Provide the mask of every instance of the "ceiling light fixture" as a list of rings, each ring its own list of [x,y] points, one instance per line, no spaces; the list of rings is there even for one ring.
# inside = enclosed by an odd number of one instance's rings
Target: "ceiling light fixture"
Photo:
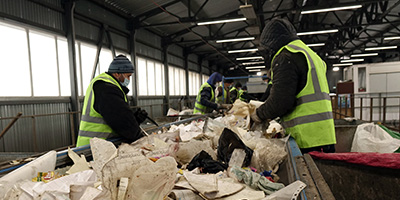
[[[352,63],[343,63],[339,64],[333,64],[332,66],[336,67],[337,66],[350,66],[354,64]]]
[[[248,49],[236,50],[231,50],[227,52],[229,53],[236,53],[247,52],[251,52],[258,51],[258,49],[256,48],[252,49]]]
[[[260,64],[264,64],[264,61],[261,61],[257,62],[247,62],[241,64],[243,65],[249,65]]]
[[[323,46],[326,44],[324,43],[315,43],[313,44],[305,44],[309,47],[312,47]]]
[[[217,40],[216,43],[232,42],[242,41],[253,40],[256,38],[254,37],[248,37],[244,38],[239,38],[231,39]]]
[[[362,5],[355,5],[351,6],[336,7],[332,8],[319,9],[303,11],[302,10],[301,14],[309,14],[325,12],[336,11],[342,10],[357,9],[362,7]]]
[[[372,56],[376,56],[379,54],[377,53],[368,53],[364,54],[354,54],[349,57],[361,57]]]
[[[257,75],[260,76],[261,74],[261,72],[257,72]]]
[[[389,49],[394,49],[398,47],[396,46],[384,46],[382,47],[375,47],[365,48],[365,51],[382,50]]]
[[[400,36],[395,36],[393,37],[387,37],[383,39],[385,40],[393,40],[400,39]]]
[[[248,67],[245,67],[245,69],[258,69],[265,68],[265,66],[252,66]]]
[[[315,31],[305,32],[297,33],[298,36],[306,35],[321,34],[330,33],[334,33],[340,31],[337,29],[332,29],[330,30]]]
[[[262,70],[258,69],[251,69],[253,70],[249,70],[249,72],[260,72]]]
[[[261,56],[255,56],[253,57],[246,57],[236,58],[236,60],[248,60],[259,59],[263,59],[263,57]]]
[[[353,62],[361,62],[365,60],[363,59],[350,59],[346,60],[343,60],[339,61],[342,63]]]
[[[207,25],[211,24],[226,23],[233,22],[244,21],[247,19],[243,17],[244,18],[236,18],[232,19],[220,20],[212,21],[202,22],[198,22],[197,25]]]
[[[333,67],[333,69],[331,70],[335,71],[339,71],[339,67]]]

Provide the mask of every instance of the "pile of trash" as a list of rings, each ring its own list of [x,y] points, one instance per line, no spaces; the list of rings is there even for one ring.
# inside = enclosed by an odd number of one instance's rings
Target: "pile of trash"
[[[51,151],[26,165],[0,178],[0,197],[4,199],[80,199],[84,200],[99,199],[161,199],[281,199],[292,198],[294,193],[302,190],[305,186],[301,181],[297,181],[287,186],[279,182],[277,172],[281,163],[288,157],[285,147],[288,137],[278,139],[273,137],[280,134],[284,135],[282,127],[276,122],[269,123],[269,127],[265,124],[250,124],[250,114],[255,111],[256,105],[237,100],[232,109],[228,111],[224,117],[194,121],[188,124],[173,125],[143,138],[131,144],[121,144],[118,148],[111,142],[96,138],[91,139],[90,144],[93,160],[88,163],[84,155],[79,156],[73,151],[69,149],[68,154],[75,164],[61,169],[55,169],[56,161],[56,151]]]

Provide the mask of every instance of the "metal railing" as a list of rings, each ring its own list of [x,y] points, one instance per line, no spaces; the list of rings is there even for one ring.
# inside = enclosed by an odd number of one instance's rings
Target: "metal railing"
[[[74,129],[73,116],[74,114],[78,114],[82,113],[79,111],[75,111],[77,112],[71,112],[55,113],[47,114],[27,115],[21,115],[24,113],[20,112],[16,115],[18,116],[12,117],[0,117],[0,120],[12,120],[6,127],[6,128],[2,130],[0,137],[0,139],[4,136],[9,129],[16,123],[18,119],[25,118],[30,118],[32,121],[32,128],[33,148],[34,152],[39,152],[38,149],[37,140],[36,119],[39,117],[57,116],[62,115],[69,115],[69,119],[71,139],[72,145],[76,145],[75,137],[76,139],[76,134]]]
[[[80,116],[81,111],[77,111],[75,112],[51,113],[47,114],[25,115],[21,112],[15,116],[11,117],[0,117],[0,121],[5,120],[12,120],[9,122],[6,121],[7,125],[0,133],[0,140],[7,132],[13,125],[18,127],[18,123],[17,123],[19,119],[27,118],[32,120],[31,125],[32,123],[31,130],[33,141],[32,140],[33,146],[33,152],[39,152],[38,148],[37,135],[37,129],[40,129],[36,126],[42,126],[39,124],[37,124],[37,118],[41,117],[56,116],[69,115],[69,125],[71,137],[71,141],[72,145],[76,144],[77,133],[75,133],[75,126],[74,122],[73,117],[76,114]],[[181,111],[184,107],[193,108],[194,104],[194,100],[188,99],[179,99],[178,103],[174,102],[158,104],[141,105],[137,106],[131,106],[131,108],[142,108],[146,110],[151,118],[159,118],[164,117],[167,112],[169,108],[174,108]],[[159,112],[155,112],[158,108]],[[156,113],[160,113],[157,116]]]
[[[346,95],[342,96],[331,96],[333,114],[335,119],[342,119],[348,117],[355,117],[361,120],[372,122],[379,122],[393,130],[400,131],[400,97],[383,97],[380,95],[377,97],[356,97],[353,95]],[[392,115],[391,119],[388,119],[389,110],[397,112],[397,118]],[[388,101],[395,102],[389,104]],[[395,112],[389,112],[392,114]],[[367,117],[364,117],[366,113]]]

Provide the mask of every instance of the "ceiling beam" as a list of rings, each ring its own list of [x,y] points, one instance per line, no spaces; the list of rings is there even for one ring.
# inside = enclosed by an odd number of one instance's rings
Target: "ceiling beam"
[[[159,14],[164,12],[161,8],[157,7],[153,9],[139,15],[134,18],[138,19],[141,23],[142,22],[147,19],[151,17]],[[164,9],[165,9],[169,6],[173,5],[181,1],[179,0],[174,0],[174,1],[161,5],[160,6]]]

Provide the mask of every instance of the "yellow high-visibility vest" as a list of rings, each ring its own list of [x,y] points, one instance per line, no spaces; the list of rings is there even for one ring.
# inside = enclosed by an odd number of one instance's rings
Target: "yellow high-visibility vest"
[[[288,134],[291,134],[300,148],[308,148],[312,147],[332,144],[336,143],[334,124],[331,103],[329,95],[329,88],[326,77],[326,64],[319,56],[300,40],[295,40],[280,49],[275,55],[271,63],[273,63],[276,56],[284,49],[285,49],[293,53],[302,53],[306,58],[308,65],[307,81],[305,86],[296,97],[296,106],[294,110],[282,117],[283,122],[282,124]],[[271,64],[271,70],[273,73],[273,65]],[[273,74],[271,74],[271,79],[273,79]]]

